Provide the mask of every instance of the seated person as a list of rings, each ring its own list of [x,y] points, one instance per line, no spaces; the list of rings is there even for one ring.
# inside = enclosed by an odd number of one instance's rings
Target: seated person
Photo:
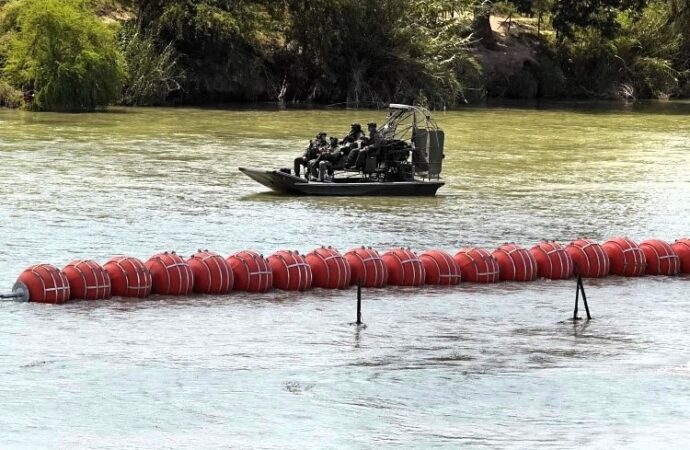
[[[341,145],[345,145],[355,143],[360,139],[365,136],[360,124],[355,122],[351,124],[351,128],[350,132],[346,135],[340,143]]]
[[[323,149],[329,147],[329,145],[326,139],[327,133],[321,132],[316,135],[315,139],[310,141],[309,145],[302,156],[295,159],[294,162],[294,173],[298,178],[300,175],[301,167],[309,168],[309,161],[317,158]]]

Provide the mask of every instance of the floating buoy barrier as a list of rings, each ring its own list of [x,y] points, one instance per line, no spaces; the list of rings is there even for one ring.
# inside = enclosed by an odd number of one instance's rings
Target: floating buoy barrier
[[[389,250],[382,255],[382,259],[388,270],[388,284],[395,286],[420,286],[424,284],[425,274],[423,264],[415,253],[409,249],[399,248]]]
[[[671,246],[673,250],[678,256],[680,261],[680,265],[681,273],[690,274],[690,239],[682,238],[675,241]]]
[[[112,296],[143,298],[149,296],[152,290],[152,278],[149,270],[142,261],[134,257],[121,255],[114,257],[104,264],[104,268],[110,277],[111,289]]]
[[[28,267],[20,274],[14,287],[13,291],[21,295],[20,299],[40,303],[60,304],[66,302],[70,297],[70,288],[68,280],[65,274],[54,266],[49,264],[39,264]]]
[[[459,250],[455,255],[454,258],[460,270],[461,276],[461,281],[465,282],[486,283],[494,283],[499,281],[499,265],[495,258],[486,250],[482,248],[467,248]]]
[[[174,252],[163,252],[155,255],[148,259],[145,264],[151,273],[152,279],[152,292],[157,294],[166,295],[189,295],[192,291],[194,284],[193,271],[187,262]]]
[[[566,250],[571,257],[573,261],[575,269],[580,276],[584,278],[600,278],[608,275],[610,268],[610,262],[608,257],[602,246],[598,243],[589,239],[579,239],[567,245]]]
[[[507,243],[498,247],[492,254],[492,255],[498,263],[499,269],[499,279],[502,281],[532,281],[536,279],[537,275],[537,265],[533,256],[528,250],[513,243]]]
[[[680,261],[678,255],[676,255],[672,248],[667,242],[657,239],[650,239],[640,243],[640,247],[645,256],[647,264],[646,271],[647,275],[677,275],[680,271]]]
[[[207,250],[199,250],[186,261],[193,273],[193,291],[202,294],[227,294],[233,287],[234,278],[232,270],[226,260],[218,254]]]
[[[274,253],[267,258],[268,263],[273,275],[273,287],[277,289],[288,291],[303,291],[309,289],[312,285],[312,271],[310,266],[303,257],[296,251],[282,250]]]
[[[366,248],[362,247],[350,250],[344,255],[351,269],[351,285],[359,283],[362,287],[373,288],[379,288],[387,286],[388,276],[388,270],[379,253],[370,247]]]
[[[261,293],[269,291],[273,286],[273,274],[265,258],[261,255],[252,251],[240,251],[229,256],[226,260],[233,272],[234,282],[233,290],[254,293]]]
[[[543,241],[531,247],[530,252],[534,258],[537,266],[537,277],[539,277],[553,280],[568,279],[572,277],[574,273],[574,265],[570,254],[558,243],[554,241]]]
[[[457,285],[461,280],[461,273],[456,261],[445,251],[436,249],[422,253],[419,257],[424,267],[425,275],[425,284],[432,285]]]
[[[394,248],[382,254],[370,247],[359,247],[342,254],[332,247],[321,246],[303,256],[298,251],[280,250],[265,258],[257,252],[246,250],[233,253],[225,259],[219,254],[206,250],[195,253],[186,260],[174,252],[157,253],[144,263],[138,258],[122,255],[114,256],[102,266],[94,260],[73,260],[61,270],[50,264],[31,265],[19,275],[11,293],[0,294],[0,298],[42,303],[61,304],[71,299],[96,300],[118,297],[146,297],[151,294],[170,295],[188,295],[192,293],[222,295],[235,291],[262,293],[274,289],[289,291],[304,291],[311,288],[344,289],[350,286],[381,288],[387,286],[456,285],[461,282],[494,283],[501,281],[529,281],[539,278],[559,280],[571,278],[575,274],[583,278],[600,278],[609,275],[632,277],[647,275],[673,276],[681,273],[690,274],[690,238],[680,238],[672,244],[658,239],[650,239],[637,244],[628,237],[617,237],[605,241],[603,245],[589,239],[580,239],[563,246],[553,241],[542,241],[528,250],[514,243],[504,244],[491,253],[482,248],[462,248],[452,257],[445,250],[433,249],[417,254],[409,248]],[[585,296],[580,280],[577,286]]]
[[[343,255],[331,247],[320,247],[307,254],[305,258],[306,262],[310,266],[312,274],[312,287],[316,287],[330,289],[345,289],[350,285],[351,277],[351,270],[350,265]]]
[[[110,298],[111,294],[111,284],[110,277],[100,264],[92,260],[76,260],[68,263],[62,270],[66,277],[70,288],[70,299],[91,300],[98,300]]]
[[[644,275],[647,266],[645,255],[637,243],[626,237],[618,237],[606,241],[602,246],[610,261],[610,274],[627,277],[635,277]]]

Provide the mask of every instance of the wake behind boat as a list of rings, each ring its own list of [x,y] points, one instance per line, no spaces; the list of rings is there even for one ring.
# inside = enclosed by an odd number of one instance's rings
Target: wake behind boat
[[[289,168],[273,169],[239,168],[241,172],[272,190],[286,194],[332,196],[433,196],[444,184],[440,179],[443,157],[444,133],[432,118],[430,112],[422,107],[396,104],[391,104],[384,124],[378,129],[374,123],[369,123],[369,137],[364,134],[359,124],[353,124],[350,133],[341,140],[332,137],[329,143],[325,133],[319,133],[309,146],[303,156],[295,159],[294,173]],[[304,176],[299,176],[301,167],[305,168]]]

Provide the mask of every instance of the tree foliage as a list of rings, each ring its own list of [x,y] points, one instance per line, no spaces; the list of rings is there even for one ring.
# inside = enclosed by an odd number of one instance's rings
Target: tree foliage
[[[4,75],[10,83],[25,90],[35,90],[34,107],[39,110],[77,111],[93,110],[113,103],[120,98],[123,73],[122,59],[116,45],[113,32],[96,19],[85,3],[79,0],[14,0],[6,6],[0,23],[6,34],[3,52],[5,60]]]

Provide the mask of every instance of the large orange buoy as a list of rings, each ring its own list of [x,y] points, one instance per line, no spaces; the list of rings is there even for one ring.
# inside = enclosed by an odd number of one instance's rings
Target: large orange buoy
[[[265,258],[257,252],[244,250],[230,255],[226,260],[232,270],[234,278],[233,290],[240,291],[245,291],[255,293],[261,293],[266,292],[273,287],[273,274]]]
[[[531,247],[530,252],[536,261],[537,269],[537,276],[543,278],[555,280],[562,279],[567,279],[573,276],[574,267],[572,259],[563,246],[553,241],[543,241]]]
[[[449,254],[442,250],[430,250],[423,253],[419,256],[425,270],[425,284],[434,285],[455,285],[459,283],[461,279],[460,270],[455,260]]]
[[[537,275],[537,265],[535,260],[531,253],[526,249],[513,243],[507,243],[498,247],[492,254],[498,263],[499,269],[499,279],[503,281],[532,281],[536,279]]]
[[[382,259],[388,270],[388,284],[399,286],[419,286],[423,285],[425,277],[424,266],[416,254],[409,249],[398,248],[389,250],[382,255]]]
[[[362,287],[383,287],[387,285],[388,275],[388,270],[379,253],[375,249],[362,247],[350,250],[344,255],[351,269],[351,284],[356,284],[360,282]]]
[[[572,258],[575,267],[576,273],[585,278],[600,278],[608,275],[610,268],[610,262],[608,257],[602,246],[593,240],[585,239],[581,239],[570,243],[566,246],[566,250]]]
[[[68,263],[63,269],[63,271],[68,280],[70,288],[70,299],[94,300],[105,299],[111,297],[111,284],[109,275],[98,263],[92,260],[75,260]]]
[[[15,292],[19,289],[28,293],[28,301],[40,303],[61,304],[68,300],[70,296],[70,289],[68,280],[64,273],[55,267],[49,264],[40,264],[31,266],[24,270],[19,276],[15,285]]]
[[[157,294],[166,295],[187,295],[191,293],[194,285],[193,273],[191,267],[178,255],[174,252],[163,252],[155,255],[148,259],[145,264],[150,271],[152,276],[152,292]]]
[[[149,296],[152,290],[152,278],[149,270],[139,258],[119,255],[112,258],[103,265],[110,278],[111,282],[111,294],[114,296],[143,298]]]
[[[232,288],[234,279],[232,270],[226,260],[218,254],[207,250],[200,250],[191,256],[187,261],[194,275],[194,284],[193,288],[194,292],[202,294],[227,294]]]
[[[673,250],[679,258],[680,262],[680,272],[686,274],[690,274],[690,239],[686,238],[682,238],[675,241],[671,246]]]
[[[312,284],[312,270],[303,257],[296,251],[281,250],[274,253],[267,258],[268,264],[273,274],[273,286],[278,289],[292,291],[302,291],[310,288]]]
[[[306,255],[305,259],[311,268],[312,274],[312,286],[317,287],[333,289],[343,289],[349,286],[351,279],[351,271],[350,266],[345,258],[335,249],[323,246],[314,250]]]
[[[646,265],[646,260],[645,255],[637,243],[626,237],[617,237],[606,241],[602,246],[610,261],[610,273],[618,276],[633,277],[641,276],[645,273]]]
[[[675,275],[679,273],[680,269],[680,261],[679,257],[668,243],[662,240],[654,239],[650,239],[640,243],[640,247],[645,256],[647,264],[646,269],[646,273],[650,275]]]
[[[494,283],[499,280],[499,268],[498,263],[494,257],[486,250],[482,248],[462,248],[455,254],[454,259],[458,265],[461,275],[461,280],[465,282]]]

